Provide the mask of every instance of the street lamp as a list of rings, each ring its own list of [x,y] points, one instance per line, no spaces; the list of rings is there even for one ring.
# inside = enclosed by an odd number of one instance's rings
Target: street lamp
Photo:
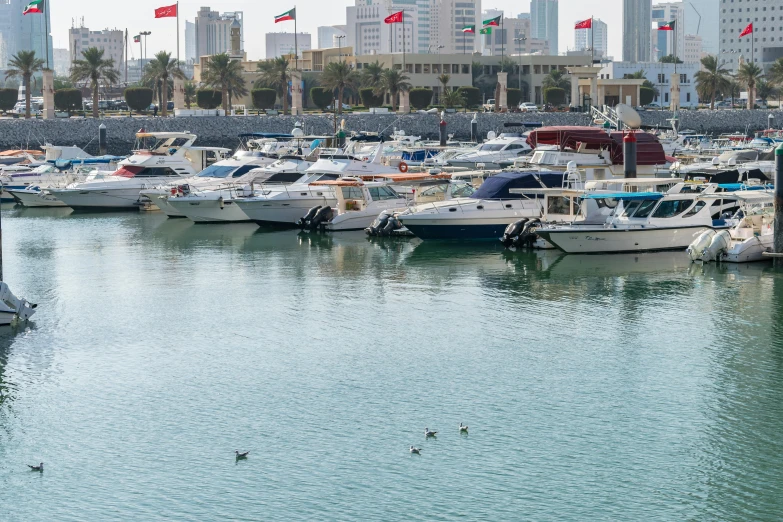
[[[335,37],[338,41],[338,60],[342,63],[341,44],[342,40],[347,36],[345,35],[340,35]]]
[[[518,86],[521,92],[522,90],[521,78],[522,60],[521,48],[522,42],[526,41],[527,37],[518,37],[513,40],[517,43],[519,60],[518,75]]]
[[[143,63],[146,58],[147,42],[147,36],[151,35],[151,31],[143,31],[139,33],[139,35],[144,37],[144,45],[143,54],[141,60],[140,71],[144,70],[143,69]]]

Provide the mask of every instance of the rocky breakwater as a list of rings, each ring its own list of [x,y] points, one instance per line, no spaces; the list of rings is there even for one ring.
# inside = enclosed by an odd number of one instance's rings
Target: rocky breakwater
[[[332,114],[310,114],[302,116],[256,116],[153,118],[145,117],[115,117],[96,120],[80,118],[46,120],[0,119],[0,150],[19,147],[34,148],[46,143],[57,145],[77,145],[96,155],[98,128],[102,123],[106,126],[109,140],[109,154],[127,155],[134,143],[134,135],[142,128],[148,131],[189,131],[199,136],[197,144],[207,146],[236,147],[239,134],[255,132],[291,132],[296,122],[301,122],[307,135],[331,135],[336,127]],[[714,111],[703,110],[680,112],[680,128],[715,134],[725,132],[767,129],[769,113],[773,115],[776,127],[783,125],[783,111],[743,110],[726,110]],[[346,131],[368,131],[389,134],[396,129],[427,138],[437,139],[440,116],[433,114],[410,114],[406,115],[353,113],[338,117],[338,124],[344,120]],[[485,137],[488,131],[501,132],[507,123],[541,122],[545,125],[587,125],[591,123],[588,115],[581,113],[525,113],[503,114],[477,113],[479,135]],[[473,114],[460,112],[446,115],[448,133],[458,139],[467,140],[470,135],[470,127]],[[668,126],[672,114],[667,111],[641,111],[643,125]]]

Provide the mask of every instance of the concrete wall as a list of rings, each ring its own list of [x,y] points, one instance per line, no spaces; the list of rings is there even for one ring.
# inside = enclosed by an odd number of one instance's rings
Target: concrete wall
[[[237,134],[251,132],[291,132],[296,121],[302,121],[308,134],[332,134],[334,127],[332,115],[306,115],[301,117],[281,116],[152,118],[111,118],[95,120],[78,118],[46,120],[0,119],[0,150],[19,147],[34,148],[46,142],[58,145],[78,145],[93,154],[97,154],[98,125],[106,124],[109,140],[109,154],[127,155],[134,142],[135,133],[141,128],[150,131],[191,131],[199,136],[198,145],[234,147],[238,143]],[[718,111],[681,111],[681,128],[710,133],[745,131],[747,125],[752,131],[767,128],[767,115],[774,114],[776,129],[783,125],[783,111],[769,111],[722,110]],[[435,139],[438,135],[439,116],[432,114],[390,115],[345,114],[346,128],[350,131],[381,131],[387,135],[397,128],[412,134]],[[485,136],[488,131],[502,131],[504,122],[542,122],[546,125],[586,125],[590,123],[587,115],[578,113],[561,113],[485,114],[479,113],[478,118],[480,135]],[[448,133],[454,133],[457,139],[469,139],[472,113],[447,114]],[[641,113],[644,125],[668,125],[667,119],[672,115],[667,111],[649,111]]]

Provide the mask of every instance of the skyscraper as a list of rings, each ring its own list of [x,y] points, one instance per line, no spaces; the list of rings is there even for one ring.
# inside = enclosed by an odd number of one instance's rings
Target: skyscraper
[[[662,57],[675,54],[682,59],[683,46],[685,42],[685,29],[687,21],[685,14],[686,4],[681,2],[669,2],[667,3],[655,4],[652,8],[652,17],[653,27],[651,36],[653,48],[651,58],[656,61]],[[673,21],[675,22],[674,31],[662,31],[656,28]]]
[[[185,21],[185,63],[196,63],[198,59],[196,52],[196,43],[195,22]]]
[[[575,29],[575,50],[579,51],[588,50],[592,44],[594,47],[594,58],[606,57],[608,53],[608,25],[599,19],[593,19],[592,24],[592,29]],[[575,23],[581,21],[583,21],[578,19]]]
[[[719,21],[720,15],[719,0],[688,0],[685,7],[686,15],[685,30],[686,34],[697,35],[702,37],[702,46],[704,51],[717,56],[719,49]]]
[[[744,7],[742,12],[738,11],[739,7],[733,8],[736,12],[730,12],[731,7],[724,8],[726,12],[720,11],[720,40],[721,62],[725,61],[724,67],[732,71],[736,71],[740,60],[747,62],[753,61],[761,67],[766,69],[779,58],[783,56],[783,31],[781,31],[781,14],[783,14],[783,0],[767,0],[758,6],[759,12],[753,11],[757,7]],[[754,33],[740,37],[741,32],[747,27],[749,23],[753,23]],[[752,36],[754,45],[750,45]]]
[[[354,54],[358,56],[370,54],[402,53],[404,44],[404,52],[409,53],[427,52],[428,44],[422,44],[430,41],[430,23],[427,15],[428,27],[424,28],[419,27],[420,19],[417,0],[389,0],[382,4],[372,0],[355,0],[355,6],[346,7],[346,39],[345,45],[353,48]],[[385,24],[384,19],[393,13],[403,10],[405,14],[404,23]]]
[[[438,23],[437,42],[432,44],[433,49],[438,45],[443,45],[442,54],[471,54],[476,48],[481,21],[481,0],[436,0],[438,9]],[[476,25],[476,33],[463,33],[463,27],[472,25]]]
[[[652,0],[623,0],[623,61],[630,62],[645,62],[650,61],[652,12]]]
[[[558,54],[558,0],[531,0],[531,28],[532,38],[547,40],[549,45],[550,53],[554,55]]]
[[[53,67],[53,48],[51,36],[51,21],[48,13],[23,15],[24,8],[30,2],[26,0],[0,0],[0,34],[3,44],[0,56],[0,68],[5,67],[9,59],[20,51],[35,51],[36,57],[46,60],[48,46],[49,67]],[[48,1],[45,6],[45,11],[49,11]]]
[[[195,21],[195,35],[196,57],[197,61],[202,56],[208,56],[230,51],[231,47],[230,36],[231,25],[235,19],[239,21],[241,28],[241,34],[244,35],[243,18],[243,14],[241,11],[233,12],[228,12],[221,14],[217,11],[213,11],[208,7],[202,7],[198,12]],[[244,42],[242,41],[242,46],[244,49]]]

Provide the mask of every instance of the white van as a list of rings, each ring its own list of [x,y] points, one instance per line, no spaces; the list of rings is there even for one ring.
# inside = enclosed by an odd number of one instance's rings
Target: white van
[[[31,98],[30,109],[31,115],[41,115],[43,112],[43,98]],[[11,112],[15,114],[24,115],[25,113],[25,101],[18,101]]]

